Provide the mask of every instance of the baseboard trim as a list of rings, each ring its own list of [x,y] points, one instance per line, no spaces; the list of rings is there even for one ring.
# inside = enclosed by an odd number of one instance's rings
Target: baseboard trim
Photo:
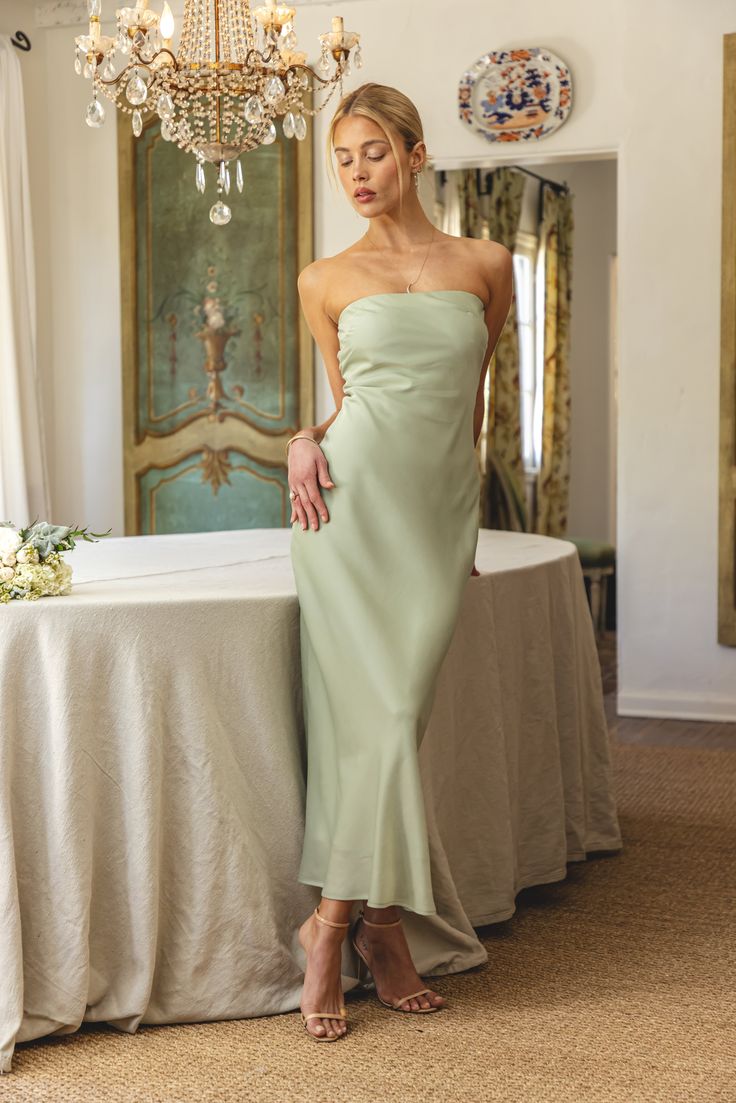
[[[633,693],[617,693],[616,708],[618,716],[645,717],[667,719],[677,719],[699,721],[732,722],[736,721],[736,698],[706,694],[701,695],[695,694],[683,696],[673,695],[649,695]]]

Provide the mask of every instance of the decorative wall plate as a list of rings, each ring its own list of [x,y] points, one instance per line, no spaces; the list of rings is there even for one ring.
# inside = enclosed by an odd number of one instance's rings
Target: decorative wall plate
[[[566,64],[548,49],[538,47],[534,48],[494,51],[484,54],[460,80],[458,108],[461,120],[490,141],[512,142],[543,138],[561,126],[570,112],[572,100],[571,76]]]

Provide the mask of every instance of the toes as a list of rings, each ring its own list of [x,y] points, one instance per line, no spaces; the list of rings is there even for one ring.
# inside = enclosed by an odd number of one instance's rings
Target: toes
[[[403,1001],[399,1008],[404,1011],[412,1011],[429,1010],[432,1006],[439,1007],[444,1006],[444,998],[435,993]]]
[[[311,1032],[320,1037],[322,1037],[325,1033],[325,1028],[322,1024],[322,1022],[318,1022],[313,1020],[313,1024]]]

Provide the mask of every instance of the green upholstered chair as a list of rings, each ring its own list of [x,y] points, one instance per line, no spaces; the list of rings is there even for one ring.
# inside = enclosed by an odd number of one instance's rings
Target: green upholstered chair
[[[483,527],[529,532],[526,506],[519,494],[507,466],[495,449],[489,449],[487,455],[488,477],[486,481],[483,515]],[[590,584],[589,601],[596,638],[605,626],[609,578],[615,571],[616,559],[614,546],[605,542],[569,536],[563,538],[576,545],[583,574]]]
[[[606,609],[608,593],[608,580],[615,570],[616,559],[614,546],[605,542],[570,536],[564,538],[576,545],[584,577],[588,578],[590,585],[590,605],[596,636],[599,636],[606,623]]]

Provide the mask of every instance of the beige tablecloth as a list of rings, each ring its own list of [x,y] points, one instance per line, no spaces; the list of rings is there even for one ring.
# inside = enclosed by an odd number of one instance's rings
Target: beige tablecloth
[[[78,1028],[82,1020],[105,1020],[131,1032],[140,1024],[248,1017],[296,1008],[302,980],[294,933],[318,898],[318,891],[296,882],[301,844],[305,770],[298,641],[299,618],[286,529],[116,539],[79,547],[67,556],[75,571],[72,596],[0,606],[0,1068],[8,1071],[15,1042]],[[566,862],[621,845],[611,786],[599,667],[577,554],[572,543],[544,537],[482,530],[476,559],[482,577],[469,578],[457,630],[441,672],[432,719],[421,749],[438,917],[406,917],[408,936],[419,970],[426,974],[458,971],[487,960],[472,927],[511,916],[519,888],[565,877]],[[346,945],[343,962],[345,989],[355,985],[355,963]]]

